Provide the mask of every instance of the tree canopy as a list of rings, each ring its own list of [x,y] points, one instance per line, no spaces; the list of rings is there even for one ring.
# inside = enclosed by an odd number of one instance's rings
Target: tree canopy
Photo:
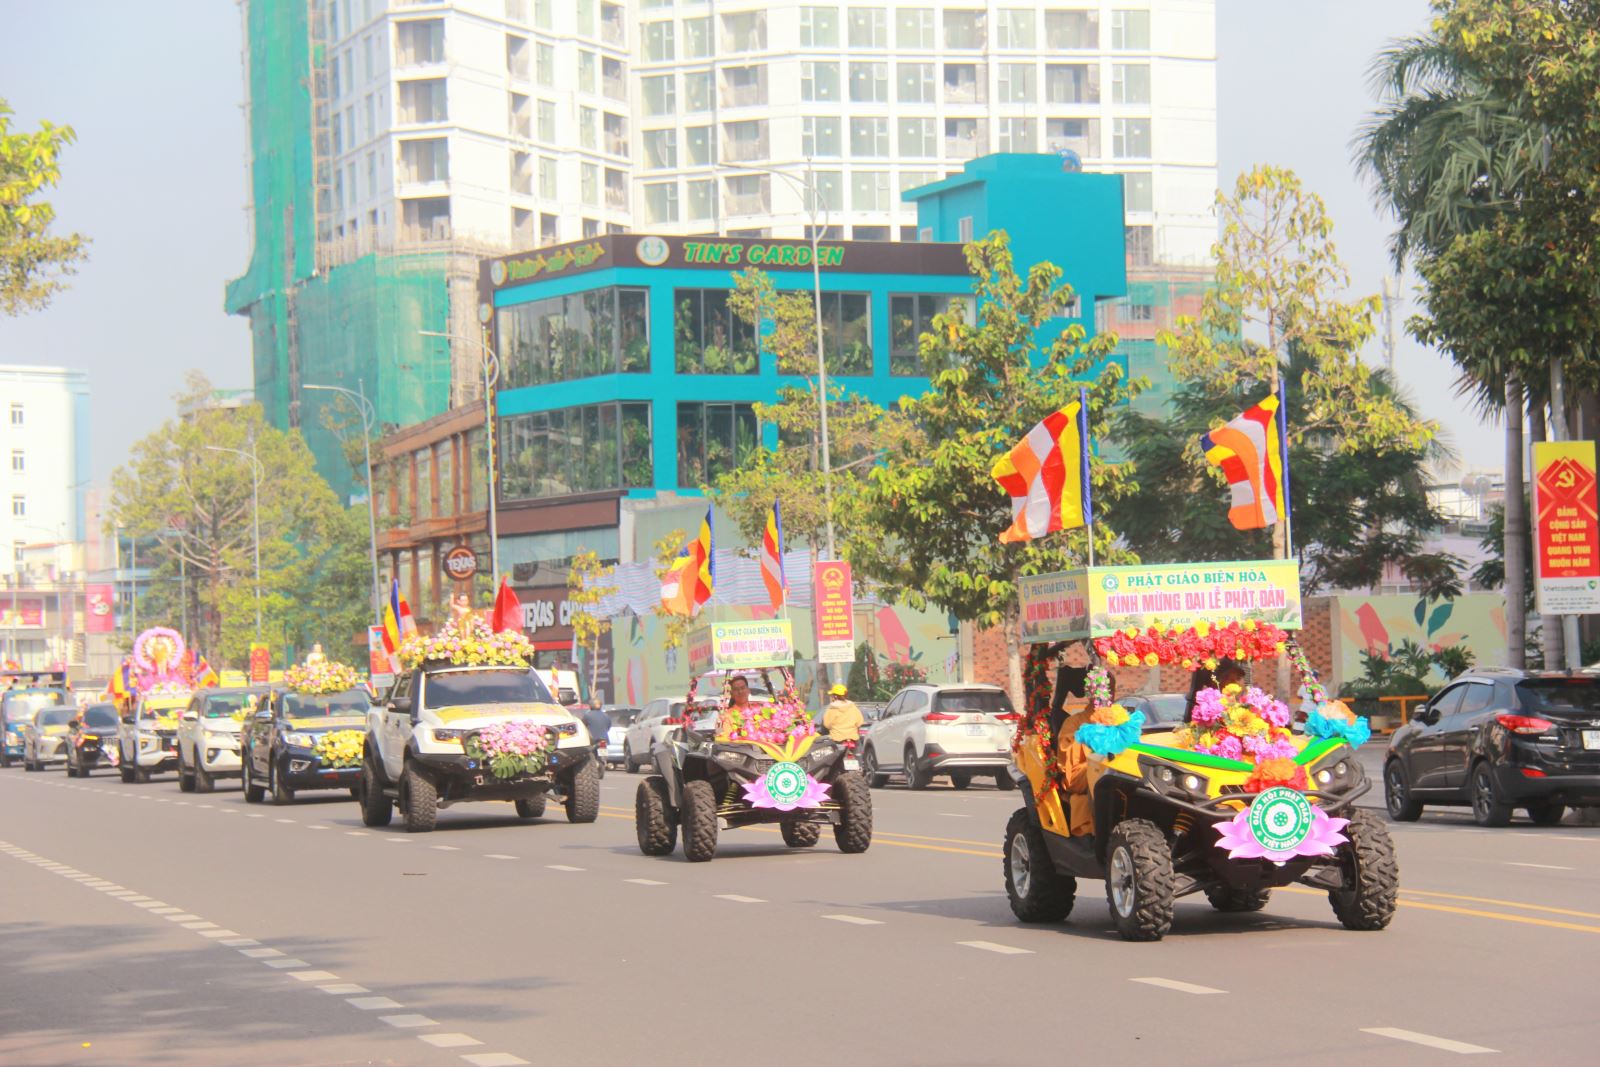
[[[0,310],[11,316],[43,308],[64,285],[62,278],[75,272],[76,265],[87,257],[88,239],[79,234],[51,235],[56,210],[41,194],[57,185],[61,178],[60,155],[77,138],[72,128],[43,121],[35,132],[12,131],[12,109],[0,97]]]

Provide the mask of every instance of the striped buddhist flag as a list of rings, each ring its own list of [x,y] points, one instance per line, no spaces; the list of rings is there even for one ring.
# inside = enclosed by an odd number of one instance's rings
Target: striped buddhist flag
[[[1283,441],[1278,416],[1280,401],[1278,396],[1269,396],[1234,419],[1200,438],[1200,447],[1210,463],[1221,468],[1230,487],[1231,503],[1228,515],[1230,522],[1237,530],[1269,528],[1285,517]]]
[[[996,461],[990,473],[1012,499],[1014,518],[1013,524],[998,536],[1001,542],[1029,541],[1055,531],[1080,527],[1092,521],[1089,489],[1086,415],[1087,407],[1082,391],[1078,400],[1052,413],[1030,430],[1021,442]]]
[[[771,606],[775,614],[782,609],[786,601],[787,588],[783,565],[783,537],[779,502],[776,498],[768,514],[761,547],[760,560],[761,575],[767,590]]]
[[[398,578],[392,580],[390,596],[383,609],[383,642],[385,650],[394,669],[398,671],[398,649],[407,637],[416,632],[417,628],[408,604],[400,590]]]
[[[691,617],[711,598],[714,584],[714,569],[712,553],[712,513],[709,507],[697,534],[684,545],[661,585],[661,603],[669,613]]]

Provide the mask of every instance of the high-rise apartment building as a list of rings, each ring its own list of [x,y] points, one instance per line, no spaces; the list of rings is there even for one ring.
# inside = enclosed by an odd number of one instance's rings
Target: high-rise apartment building
[[[860,240],[916,239],[916,209],[899,195],[991,152],[1056,152],[1090,170],[1124,174],[1129,267],[1136,273],[1204,266],[1215,235],[1216,144],[1214,0],[883,0],[855,3],[772,0],[307,0],[285,3],[244,0],[255,253],[247,273],[229,286],[228,307],[253,319],[256,394],[275,421],[304,429],[325,474],[343,489],[352,482],[338,439],[352,421],[303,383],[359,385],[376,400],[382,422],[408,425],[475,397],[479,353],[472,256],[636,229],[658,233],[799,236],[815,221],[829,236]],[[1134,323],[1147,321],[1143,305],[1128,309]]]
[[[38,557],[42,549],[45,561],[58,568],[71,569],[69,547],[85,540],[84,496],[89,479],[89,386],[87,372],[59,367],[0,365],[0,490],[0,575],[16,577],[28,556]]]

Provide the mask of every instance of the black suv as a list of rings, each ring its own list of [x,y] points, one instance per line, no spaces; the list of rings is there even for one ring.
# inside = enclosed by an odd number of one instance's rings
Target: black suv
[[[1492,667],[1463,673],[1413,714],[1411,720],[1393,734],[1386,757],[1384,776],[1388,814],[1397,821],[1417,820],[1425,804],[1470,805],[1478,825],[1507,826],[1515,808],[1525,808],[1536,825],[1557,825],[1569,806],[1600,805],[1600,672],[1535,672]]]

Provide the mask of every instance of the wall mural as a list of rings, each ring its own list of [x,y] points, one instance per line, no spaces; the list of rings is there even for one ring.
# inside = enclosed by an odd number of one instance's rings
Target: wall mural
[[[1431,652],[1461,644],[1471,651],[1479,665],[1504,664],[1507,655],[1506,622],[1503,595],[1477,592],[1449,600],[1428,600],[1409,595],[1341,596],[1332,598],[1334,615],[1333,644],[1334,685],[1358,679],[1364,674],[1363,652],[1389,658],[1408,640]],[[1435,667],[1433,681],[1445,681]]]

